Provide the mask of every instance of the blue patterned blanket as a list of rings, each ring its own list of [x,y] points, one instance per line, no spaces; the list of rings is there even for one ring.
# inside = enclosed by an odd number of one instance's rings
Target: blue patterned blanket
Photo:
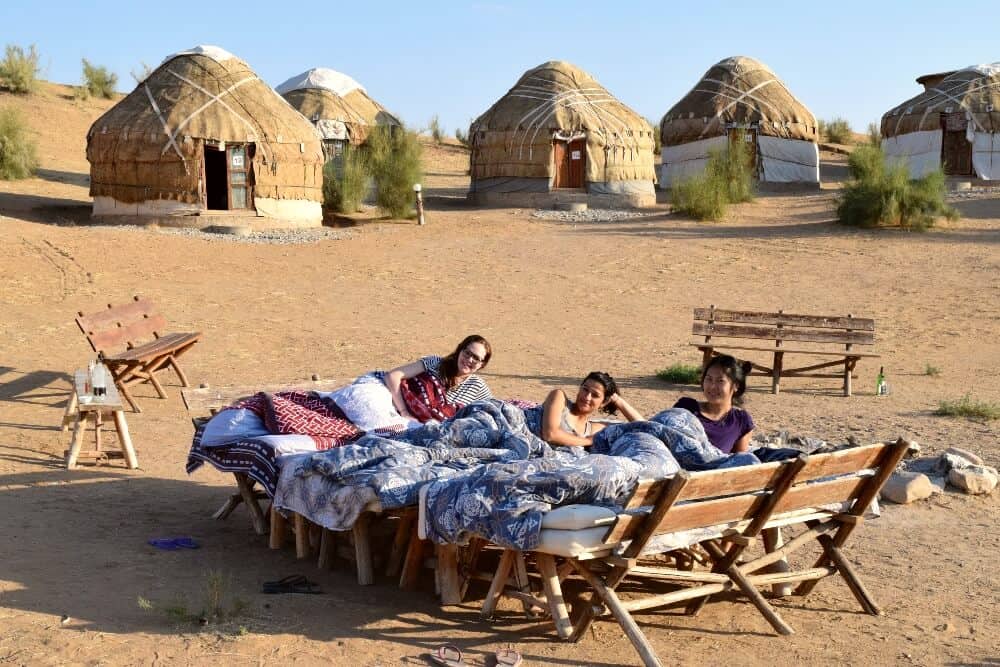
[[[349,530],[360,513],[374,501],[384,510],[415,505],[421,488],[429,484],[425,531],[430,538],[439,542],[461,542],[469,532],[478,534],[497,543],[527,549],[537,544],[541,515],[555,505],[579,502],[614,506],[628,495],[639,479],[663,478],[683,468],[698,470],[758,462],[751,454],[725,455],[710,445],[698,420],[685,410],[667,410],[649,421],[612,425],[600,432],[590,450],[550,446],[533,433],[522,409],[497,401],[483,401],[461,408],[453,419],[416,428],[391,438],[366,436],[351,445],[298,457],[283,469],[275,498],[276,508],[291,510],[333,530]]]

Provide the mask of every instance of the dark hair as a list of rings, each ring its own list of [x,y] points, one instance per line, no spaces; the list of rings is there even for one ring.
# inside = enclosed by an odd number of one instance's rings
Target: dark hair
[[[588,381],[593,380],[602,386],[604,393],[606,399],[618,392],[618,388],[614,379],[607,373],[600,371],[593,371],[587,375],[581,383],[581,386]],[[615,407],[609,404],[602,405],[601,410],[608,414],[615,414],[617,411]]]
[[[456,384],[456,379],[458,375],[458,358],[462,351],[472,344],[479,343],[485,347],[486,351],[483,362],[479,369],[485,368],[492,356],[492,347],[484,337],[474,334],[466,337],[457,345],[454,351],[442,359],[439,369],[445,385],[446,389],[452,389]]]
[[[746,389],[746,377],[750,372],[752,368],[752,363],[748,361],[741,361],[730,355],[719,355],[712,358],[708,363],[703,370],[701,380],[702,386],[709,370],[714,367],[720,367],[736,387],[732,402],[736,405],[743,405],[742,397]]]

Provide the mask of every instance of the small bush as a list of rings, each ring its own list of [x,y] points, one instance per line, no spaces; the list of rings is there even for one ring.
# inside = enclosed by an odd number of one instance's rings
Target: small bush
[[[469,135],[464,131],[460,128],[455,129],[455,138],[462,146],[469,147],[470,145]]]
[[[652,136],[654,144],[654,155],[660,155],[662,151],[662,147],[660,131],[658,124],[647,118],[646,120],[653,129]]]
[[[91,95],[108,99],[113,97],[118,79],[117,75],[108,71],[105,67],[91,64],[86,58],[82,59],[83,71],[83,84]]]
[[[83,101],[90,99],[90,93],[88,89],[84,84],[79,86],[73,86],[73,96],[74,100]]]
[[[30,46],[27,53],[22,47],[8,44],[5,51],[5,56],[0,63],[0,85],[14,93],[23,94],[33,93],[37,88],[40,69],[39,62],[39,55],[34,45]]]
[[[908,167],[903,163],[886,166],[884,155],[880,147],[865,145],[855,149],[849,157],[848,164],[850,179],[844,186],[837,205],[838,220],[843,224],[862,227],[897,226],[910,230],[923,231],[932,226],[939,217],[957,219],[959,213],[945,203],[945,181],[943,172],[939,169],[918,180],[910,181]]]
[[[931,377],[935,377],[939,376],[941,372],[940,368],[927,363],[924,369],[924,374]]]
[[[853,143],[853,133],[849,122],[845,119],[839,117],[825,122],[821,121],[819,125],[821,135],[830,143],[847,144]]]
[[[436,115],[431,118],[428,126],[428,130],[435,143],[440,146],[443,143],[444,133],[440,125],[439,117]]]
[[[696,385],[700,383],[702,370],[700,366],[685,364],[674,364],[663,370],[657,371],[656,376],[661,380],[675,384],[692,384]]]
[[[869,145],[879,147],[881,146],[881,139],[882,141],[880,126],[876,123],[873,122],[868,124],[867,133],[867,140]]]
[[[712,151],[703,174],[681,181],[672,188],[671,199],[674,209],[684,214],[703,220],[721,220],[729,204],[752,201],[754,197],[754,184],[750,160],[745,143],[741,141],[730,141],[726,151]]]
[[[405,217],[410,214],[414,201],[412,186],[422,179],[421,160],[421,146],[415,133],[402,127],[392,128],[385,126],[378,126],[369,136],[366,145],[368,170],[374,180],[377,189],[376,204],[387,215],[398,218]]]
[[[958,416],[970,418],[979,418],[989,420],[1000,419],[1000,404],[974,400],[967,394],[960,399],[953,401],[940,401],[939,406],[934,414],[941,416]]]
[[[340,160],[327,162],[323,174],[323,194],[325,206],[341,213],[353,213],[359,210],[368,188],[369,176],[364,151],[346,144]]]
[[[19,112],[12,108],[0,109],[0,179],[7,180],[22,179],[31,176],[38,165],[36,144],[28,135],[25,122]]]

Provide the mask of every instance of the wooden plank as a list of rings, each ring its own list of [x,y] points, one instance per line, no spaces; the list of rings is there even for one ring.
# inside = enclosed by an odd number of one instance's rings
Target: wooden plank
[[[697,335],[720,337],[783,341],[788,340],[806,342],[873,345],[874,341],[874,333],[862,331],[819,331],[815,330],[787,328],[781,329],[769,326],[749,326],[730,324],[715,324],[696,322],[692,326],[692,334]]]
[[[805,315],[799,314],[745,311],[738,311],[703,308],[694,308],[694,319],[698,320],[752,324],[795,326],[818,328],[843,329],[875,332],[875,320],[868,318],[859,318],[842,316]]]
[[[84,332],[93,331],[94,332],[121,327],[149,316],[155,314],[157,310],[154,304],[148,300],[136,297],[132,302],[114,306],[109,303],[107,309],[84,315],[80,313],[76,319],[78,324]]]
[[[865,353],[854,350],[830,351],[799,348],[784,348],[783,346],[782,350],[789,353],[814,355],[819,356],[834,356],[852,358],[877,358],[882,355],[875,353]],[[739,350],[769,352],[773,352],[775,347],[751,346],[740,346],[736,345],[696,342],[688,344],[703,350],[711,350],[715,349],[730,350]]]
[[[805,467],[798,477],[798,482],[804,482],[828,476],[850,473],[875,467],[888,445],[884,444],[873,444],[821,454],[811,455]]]
[[[825,482],[798,485],[789,490],[777,504],[774,513],[779,513],[808,508],[826,504],[843,502],[857,498],[864,487],[871,478],[851,476]]]

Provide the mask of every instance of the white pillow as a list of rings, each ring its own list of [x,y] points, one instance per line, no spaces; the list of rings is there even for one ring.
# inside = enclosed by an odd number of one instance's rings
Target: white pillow
[[[610,525],[617,515],[614,511],[606,507],[580,504],[572,504],[555,508],[544,515],[540,526],[544,529],[576,530]]]
[[[363,431],[371,431],[378,428],[397,427],[409,428],[419,423],[402,417],[394,407],[391,394],[384,384],[377,382],[363,382],[348,385],[333,392],[331,396],[350,421]]]

